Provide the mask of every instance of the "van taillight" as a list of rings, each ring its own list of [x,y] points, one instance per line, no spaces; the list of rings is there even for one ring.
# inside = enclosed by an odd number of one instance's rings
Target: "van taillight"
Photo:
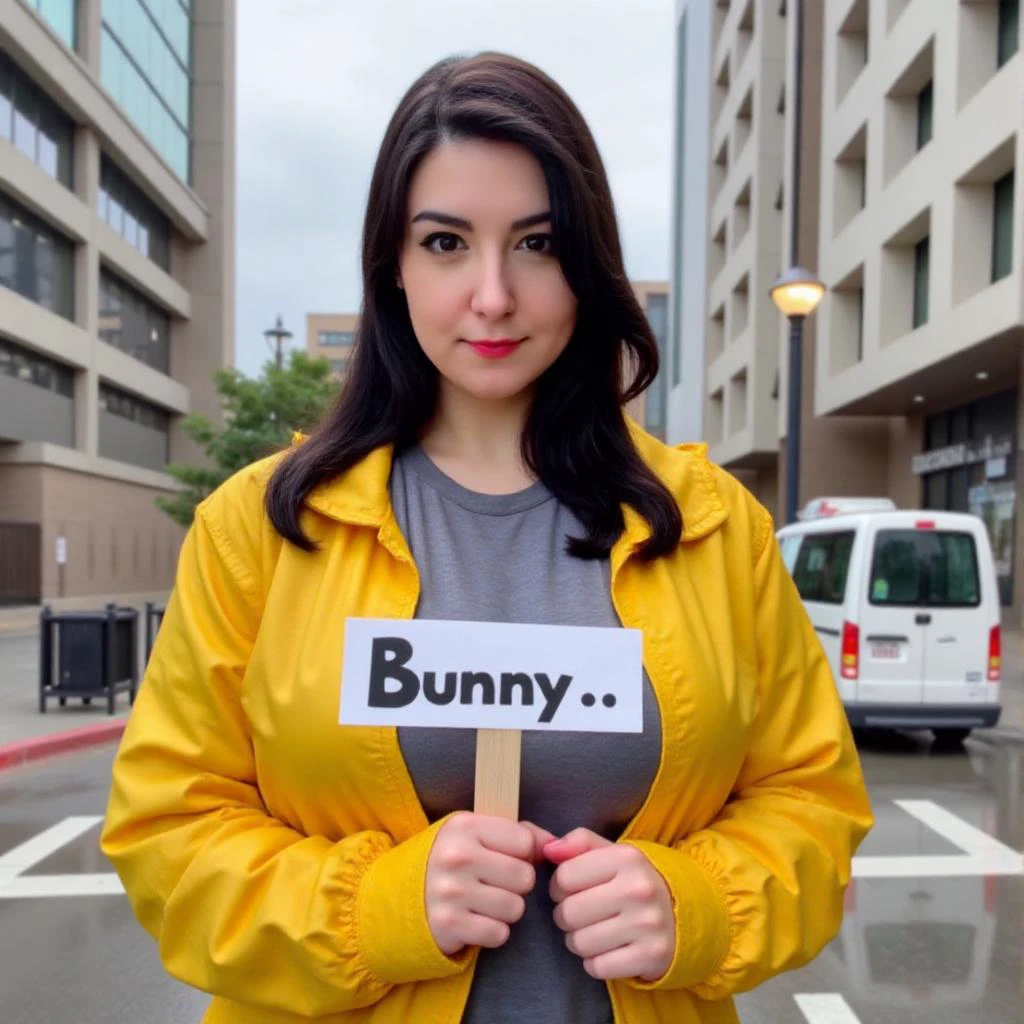
[[[998,625],[991,628],[990,635],[987,678],[989,682],[998,683],[1001,678],[1001,629]]]
[[[921,530],[934,530],[936,526],[935,520],[919,520],[915,522],[915,528]]]
[[[841,674],[844,679],[855,680],[859,677],[859,628],[853,623],[845,622],[843,628],[841,654]]]

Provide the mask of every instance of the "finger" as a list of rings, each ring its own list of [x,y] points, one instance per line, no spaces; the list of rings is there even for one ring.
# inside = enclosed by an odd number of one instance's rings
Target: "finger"
[[[555,841],[556,837],[550,832],[531,822],[525,821],[519,823],[530,832],[534,841],[534,848],[532,858],[533,863],[536,864],[544,860],[544,848],[546,844]]]
[[[466,903],[467,909],[474,913],[510,924],[519,921],[525,912],[525,902],[522,896],[504,889],[488,885],[479,885],[474,887],[468,895]]]
[[[470,912],[466,916],[459,930],[459,936],[465,945],[489,948],[498,948],[506,943],[510,935],[510,928],[508,924],[488,917]]]
[[[610,841],[587,829],[579,828],[544,846],[544,855],[554,863],[559,864],[590,851],[613,845]]]
[[[553,875],[549,889],[551,897],[555,902],[560,902],[568,896],[607,882],[614,878],[622,865],[623,850],[628,849],[610,843],[608,847],[590,851],[560,865]]]
[[[592,958],[612,951],[627,945],[629,941],[620,918],[615,917],[576,931],[569,932],[566,936],[566,945],[574,954],[582,958]]]
[[[524,860],[530,860],[534,850],[534,836],[530,831],[517,823],[493,816],[481,815],[473,815],[473,823],[478,839],[483,846],[491,851]]]
[[[583,965],[588,975],[599,980],[608,980],[641,977],[641,952],[635,943],[590,957],[584,958]],[[646,980],[657,980],[654,978]]]
[[[599,885],[585,891],[568,896],[556,905],[553,915],[554,923],[564,932],[573,932],[617,916],[622,910],[622,899],[613,882]]]
[[[532,864],[517,858],[484,850],[480,856],[474,871],[477,880],[484,884],[522,895],[532,891],[536,883],[536,871]]]

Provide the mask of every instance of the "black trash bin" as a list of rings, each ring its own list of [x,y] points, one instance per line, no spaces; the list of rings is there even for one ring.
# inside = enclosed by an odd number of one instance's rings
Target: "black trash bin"
[[[47,605],[41,613],[40,634],[40,671],[39,710],[46,714],[48,701],[55,698],[65,707],[68,698],[80,698],[87,706],[95,698],[106,699],[109,714],[114,714],[117,694],[128,691],[130,703],[134,703],[138,682],[137,646],[138,638],[138,613],[136,609],[109,604],[103,612],[72,612],[54,613]]]
[[[166,608],[162,606],[158,606],[152,602],[146,602],[145,638],[146,664],[148,665],[155,639],[161,625]]]

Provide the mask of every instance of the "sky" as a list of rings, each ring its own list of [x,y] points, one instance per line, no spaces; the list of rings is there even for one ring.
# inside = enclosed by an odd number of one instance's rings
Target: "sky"
[[[563,86],[582,111],[596,139],[610,179],[630,278],[665,280],[669,263],[673,32],[673,0],[245,0],[237,4],[238,32],[237,66],[236,363],[246,374],[257,373],[269,353],[263,333],[279,316],[303,347],[307,312],[358,312],[361,296],[359,246],[370,174],[387,122],[408,86],[433,63],[447,55],[497,48],[536,63]]]

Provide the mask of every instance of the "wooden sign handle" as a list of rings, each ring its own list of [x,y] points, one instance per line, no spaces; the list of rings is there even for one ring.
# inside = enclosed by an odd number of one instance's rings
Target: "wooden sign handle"
[[[477,733],[474,809],[476,813],[498,816],[518,822],[521,760],[521,730],[480,729]]]

